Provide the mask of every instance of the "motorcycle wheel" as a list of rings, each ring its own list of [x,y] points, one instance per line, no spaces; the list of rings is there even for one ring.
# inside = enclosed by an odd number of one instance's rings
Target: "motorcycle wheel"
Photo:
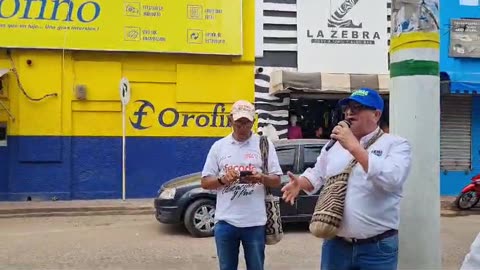
[[[480,200],[480,196],[477,196],[476,192],[475,191],[472,191],[464,193],[459,194],[459,195],[455,201],[455,204],[458,209],[464,210],[468,210],[475,206],[479,201]]]

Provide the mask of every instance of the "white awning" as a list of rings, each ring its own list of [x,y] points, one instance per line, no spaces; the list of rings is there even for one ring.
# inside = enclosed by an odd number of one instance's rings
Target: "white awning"
[[[379,91],[380,94],[389,94],[390,74],[350,74],[328,73],[306,73],[282,70],[278,70],[271,73],[270,78],[270,87],[269,91],[270,95],[274,95],[283,93],[302,92],[306,92],[320,94],[348,94],[359,88],[366,87]]]

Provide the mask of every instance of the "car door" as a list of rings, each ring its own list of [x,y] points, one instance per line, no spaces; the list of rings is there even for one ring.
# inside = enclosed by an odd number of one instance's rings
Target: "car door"
[[[272,193],[276,196],[282,197],[281,188],[289,182],[289,178],[287,174],[287,171],[296,172],[297,163],[295,162],[298,158],[299,147],[295,145],[287,146],[281,146],[276,148],[276,151],[278,158],[280,166],[284,174],[280,177],[282,182],[281,187],[272,189]],[[296,204],[292,205],[285,203],[285,201],[281,199],[280,202],[280,209],[282,217],[288,218],[289,216],[293,217],[297,215],[297,211]]]
[[[315,144],[309,145],[304,145],[300,147],[300,157],[299,159],[300,171],[303,172],[308,168],[313,168],[315,165],[317,159],[320,154],[323,145]],[[297,211],[299,216],[312,216],[318,197],[320,190],[314,194],[310,195],[306,194],[302,189],[298,197],[297,206]]]

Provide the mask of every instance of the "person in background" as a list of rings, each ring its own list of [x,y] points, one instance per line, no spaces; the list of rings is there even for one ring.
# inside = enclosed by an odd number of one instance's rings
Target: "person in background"
[[[322,126],[318,126],[315,131],[315,138],[318,139],[327,139],[327,137],[324,133],[324,130]]]
[[[297,126],[297,117],[296,115],[292,115],[290,118],[290,125],[288,128],[288,139],[299,139],[303,138],[301,127]]]
[[[268,165],[269,172],[262,172],[262,161],[260,149],[260,136],[252,132],[255,113],[254,106],[247,101],[240,101],[234,102],[229,119],[233,130],[231,134],[215,142],[209,152],[202,173],[201,187],[205,189],[217,191],[216,203],[214,233],[218,259],[221,270],[236,270],[238,266],[239,246],[242,242],[247,269],[252,270],[264,270],[265,226],[267,220],[265,205],[265,187],[278,187],[280,183],[280,176],[283,175],[273,143],[268,139],[269,146]],[[241,177],[241,173],[247,175]]]

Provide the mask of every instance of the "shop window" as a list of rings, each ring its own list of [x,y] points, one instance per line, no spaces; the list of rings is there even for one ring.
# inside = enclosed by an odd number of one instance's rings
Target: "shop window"
[[[289,171],[294,173],[295,155],[295,148],[293,147],[289,147],[287,148],[280,148],[276,149],[277,154],[279,161],[280,166],[284,174],[285,174]]]
[[[349,96],[347,95],[342,96],[336,95],[332,95],[331,98],[315,98],[313,94],[310,98],[308,96],[291,99],[289,111],[289,125],[292,119],[291,116],[295,115],[297,120],[296,125],[302,128],[302,137],[308,139],[318,138],[321,139],[330,139],[331,132],[338,122],[344,119],[342,109],[338,104],[339,100]],[[388,126],[389,122],[389,99],[384,97],[384,108],[381,121],[384,126]],[[316,132],[320,127],[323,132],[321,134]]]
[[[302,171],[304,171],[308,168],[312,168],[314,167],[318,157],[319,157],[322,147],[320,146],[305,146],[304,149],[303,167]]]
[[[323,99],[307,98],[300,98],[291,101],[290,106],[289,117],[293,115],[298,116],[296,125],[301,126],[303,138],[318,138],[316,135],[316,130],[320,127],[324,130],[320,137],[322,139],[329,139],[331,131],[338,121],[343,120],[343,115],[338,104],[339,99],[331,99],[327,100]]]
[[[4,124],[0,123],[0,147],[8,145],[7,144],[7,129],[6,124]]]

